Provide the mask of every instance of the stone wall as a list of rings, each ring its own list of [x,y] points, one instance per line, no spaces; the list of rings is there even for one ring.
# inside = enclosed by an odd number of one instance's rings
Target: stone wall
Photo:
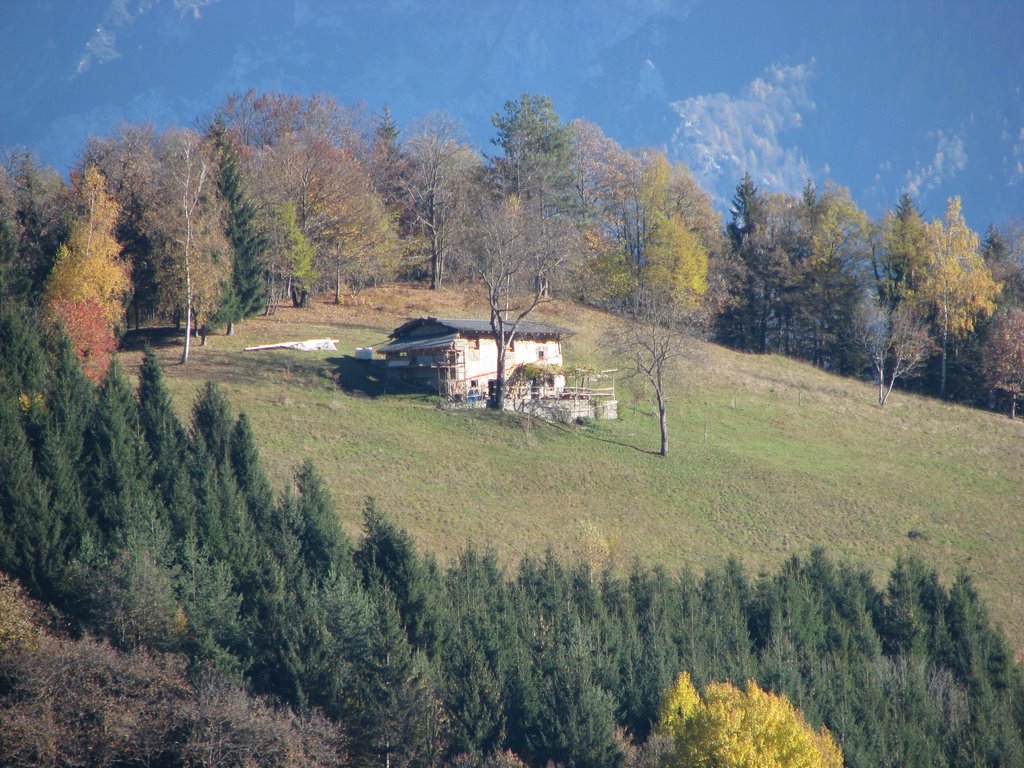
[[[540,398],[532,399],[506,400],[505,409],[528,414],[545,420],[572,423],[578,420],[605,419],[617,419],[617,400],[603,398],[599,399]]]

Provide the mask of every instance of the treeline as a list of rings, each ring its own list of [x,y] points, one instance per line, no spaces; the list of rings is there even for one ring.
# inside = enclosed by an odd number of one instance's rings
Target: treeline
[[[701,689],[716,681],[748,681],[788,696],[814,726],[827,725],[851,766],[1024,765],[1024,680],[1008,643],[994,627],[967,574],[944,587],[934,570],[913,559],[898,559],[883,590],[875,588],[869,573],[816,552],[789,561],[776,573],[750,578],[735,561],[701,575],[635,566],[621,573],[548,556],[527,558],[507,573],[489,552],[470,548],[443,569],[369,500],[359,540],[347,538],[315,466],[304,462],[287,488],[276,494],[265,477],[245,415],[235,416],[218,387],[209,384],[198,393],[187,425],[177,419],[152,353],[144,361],[136,390],[112,364],[98,388],[85,377],[67,341],[44,336],[32,311],[8,306],[0,316],[0,467],[0,568],[51,608],[59,633],[33,641],[7,584],[0,593],[0,764],[49,765],[73,757],[84,764],[325,764],[416,766],[655,766],[671,747],[654,729],[662,702],[683,669]]]
[[[302,307],[313,293],[326,292],[340,303],[344,293],[396,278],[437,286],[455,281],[526,287],[524,303],[494,300],[496,325],[528,311],[539,295],[555,293],[641,317],[667,302],[701,318],[703,330],[736,349],[797,356],[836,373],[874,378],[882,405],[898,381],[930,394],[1012,411],[1024,387],[1024,242],[1019,231],[989,228],[983,240],[965,224],[958,198],[929,219],[906,194],[877,221],[872,221],[840,186],[808,187],[799,195],[764,192],[748,176],[739,181],[730,212],[724,223],[690,172],[655,149],[623,149],[587,120],[561,121],[548,98],[526,94],[495,113],[491,153],[470,147],[452,118],[436,112],[400,130],[387,111],[375,116],[324,97],[248,93],[230,97],[194,131],[126,125],[85,145],[69,186],[26,154],[8,153],[0,169],[0,295],[45,306],[50,321],[64,325],[92,380],[99,381],[125,325],[159,321],[185,325],[185,362],[193,329],[201,335],[288,302]]]

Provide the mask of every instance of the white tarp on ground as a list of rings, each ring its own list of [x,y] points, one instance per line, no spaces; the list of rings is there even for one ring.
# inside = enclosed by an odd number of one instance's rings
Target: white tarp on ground
[[[293,349],[301,351],[336,351],[338,340],[326,338],[324,339],[313,339],[309,340],[262,345],[245,348],[245,351],[259,351],[273,349]]]

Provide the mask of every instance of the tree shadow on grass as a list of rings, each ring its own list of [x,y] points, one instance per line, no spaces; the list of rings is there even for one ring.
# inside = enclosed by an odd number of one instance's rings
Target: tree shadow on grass
[[[333,377],[340,388],[347,394],[358,397],[378,398],[386,395],[415,394],[429,396],[431,392],[422,388],[412,387],[392,381],[387,381],[383,361],[363,360],[347,355],[337,357],[328,357],[324,361],[332,367]]]
[[[555,429],[568,433],[580,434],[584,438],[634,450],[643,454],[659,456],[661,451],[646,449],[636,445],[608,437],[596,434],[592,428],[588,428],[580,429],[579,427],[559,422],[551,421],[540,419],[539,421]]]
[[[183,345],[184,335],[184,330],[172,326],[160,327],[147,327],[126,332],[120,341],[120,348],[125,351],[141,351],[147,346],[154,348],[158,348]]]

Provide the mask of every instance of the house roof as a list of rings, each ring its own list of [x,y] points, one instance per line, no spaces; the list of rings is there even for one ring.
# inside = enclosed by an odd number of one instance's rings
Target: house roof
[[[445,348],[452,344],[458,337],[458,333],[449,333],[445,334],[432,334],[403,339],[395,339],[376,350],[381,353],[390,352],[397,352]]]
[[[390,338],[397,340],[404,337],[417,335],[417,331],[422,329],[424,336],[439,336],[436,329],[439,325],[450,333],[472,336],[481,336],[490,335],[492,331],[489,320],[424,317],[411,319],[397,328],[390,334]],[[558,339],[574,334],[568,329],[543,323],[523,320],[519,323],[516,334],[523,337],[545,337]],[[386,348],[394,351],[393,341]]]

